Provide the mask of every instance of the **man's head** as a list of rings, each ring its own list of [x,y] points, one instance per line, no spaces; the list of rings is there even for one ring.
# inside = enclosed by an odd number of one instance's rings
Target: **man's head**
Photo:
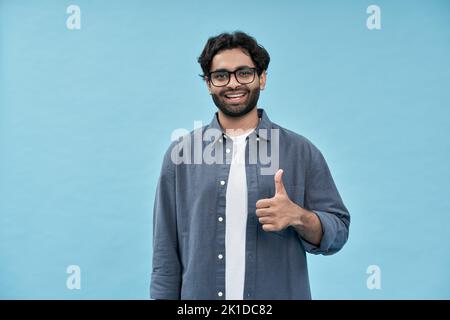
[[[232,33],[223,33],[217,36],[209,38],[198,60],[203,72],[203,77],[215,104],[224,114],[234,117],[239,117],[246,114],[256,107],[260,91],[264,89],[266,80],[266,71],[270,61],[270,57],[268,53],[263,47],[258,44],[254,38],[242,32],[236,32]]]

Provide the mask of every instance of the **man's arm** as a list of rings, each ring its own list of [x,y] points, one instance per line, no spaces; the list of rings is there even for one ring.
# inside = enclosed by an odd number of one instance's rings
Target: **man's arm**
[[[291,225],[297,231],[306,251],[316,254],[330,255],[340,250],[348,239],[350,216],[339,195],[325,160],[319,150],[312,146],[311,156],[309,161],[306,183],[304,209],[290,200],[282,181],[283,170],[278,170],[274,177],[276,191],[273,198],[258,200],[256,204],[256,213],[264,231],[280,231]]]
[[[156,192],[154,207],[153,228],[153,261],[150,294],[152,299],[180,299],[181,275],[181,265],[179,257],[179,252],[177,234],[176,201],[175,178],[175,165],[171,160],[170,155],[173,144],[165,154]]]
[[[313,212],[307,210],[299,206],[296,206],[294,216],[290,224],[304,240],[315,246],[319,246],[321,242],[323,235],[323,230],[321,222],[317,215]]]
[[[316,225],[319,219],[322,230],[322,233],[320,242],[310,241],[312,239],[302,236],[305,234],[304,227],[299,227],[299,233],[306,251],[315,254],[331,255],[339,251],[344,245],[348,239],[350,220],[350,215],[341,198],[335,184],[328,166],[321,152],[315,146],[311,145],[308,169],[306,176],[304,209],[310,212],[301,220],[308,221],[311,216],[312,225]]]

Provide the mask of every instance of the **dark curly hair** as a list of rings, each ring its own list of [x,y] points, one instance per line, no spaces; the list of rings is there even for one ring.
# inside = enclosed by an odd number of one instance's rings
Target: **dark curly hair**
[[[259,77],[263,71],[267,70],[271,58],[265,48],[258,44],[254,38],[241,31],[236,31],[232,33],[223,33],[209,38],[198,60],[198,62],[201,66],[203,72],[200,76],[204,78],[209,74],[213,57],[220,51],[228,49],[241,48],[249,54],[256,67]]]

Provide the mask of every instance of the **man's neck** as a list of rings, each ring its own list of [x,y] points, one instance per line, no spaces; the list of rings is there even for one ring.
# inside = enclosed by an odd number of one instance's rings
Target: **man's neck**
[[[220,124],[226,133],[230,135],[238,135],[249,131],[254,129],[258,126],[259,122],[258,112],[256,106],[248,113],[243,116],[239,117],[232,117],[228,116],[219,110],[218,113],[218,119]]]

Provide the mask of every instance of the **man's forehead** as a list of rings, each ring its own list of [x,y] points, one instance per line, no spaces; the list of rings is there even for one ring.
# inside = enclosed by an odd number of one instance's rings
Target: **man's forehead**
[[[254,64],[249,54],[245,50],[238,48],[233,49],[227,49],[219,52],[213,57],[211,66],[211,70],[222,69],[233,69],[233,68],[246,65],[251,67],[255,65]]]

